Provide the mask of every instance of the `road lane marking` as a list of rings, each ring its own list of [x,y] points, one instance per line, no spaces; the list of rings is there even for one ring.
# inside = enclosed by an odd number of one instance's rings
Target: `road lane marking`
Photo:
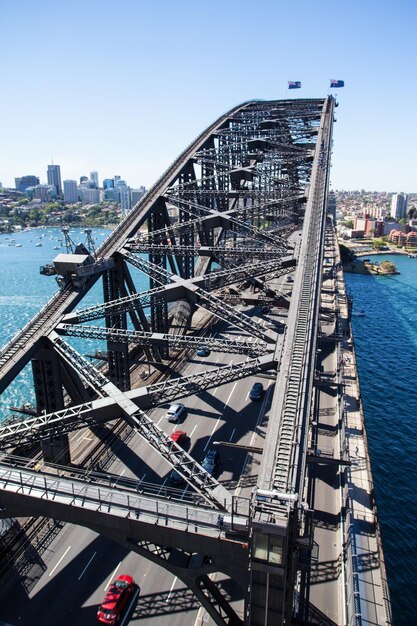
[[[224,408],[225,408],[230,405],[229,404],[230,399],[237,385],[237,382],[239,381],[236,381],[233,387],[225,404],[224,403]]]
[[[197,423],[192,430],[189,436],[191,438],[193,434],[197,427]]]
[[[71,548],[71,546],[68,546],[67,550],[65,552],[54,567],[51,572],[50,572],[48,577],[51,577],[55,571],[56,569],[64,558],[68,552]]]
[[[94,558],[96,556],[97,552],[94,552],[93,556],[91,558],[80,575],[78,579],[78,581],[80,580],[90,564]]]
[[[230,442],[232,440],[236,429],[233,429],[233,431],[229,439]]]
[[[158,496],[161,492],[161,491],[164,487],[168,479],[168,476],[164,481],[160,488],[158,492]]]
[[[118,565],[115,569],[107,583],[104,589],[106,591],[109,586],[113,580],[115,576],[117,571],[119,568],[121,564],[121,560]]]
[[[114,486],[116,486],[121,477],[125,474],[126,470],[126,467],[123,471],[118,477],[114,484]]]
[[[170,599],[171,594],[175,585],[177,581],[177,577],[175,577],[170,589],[169,593],[165,602],[168,603]]]

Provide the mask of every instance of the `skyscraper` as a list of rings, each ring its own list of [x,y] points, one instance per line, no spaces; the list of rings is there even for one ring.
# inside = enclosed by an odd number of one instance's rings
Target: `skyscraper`
[[[68,203],[78,203],[78,195],[77,180],[64,180],[63,184],[64,188],[64,201]]]
[[[98,188],[99,184],[98,179],[98,173],[97,171],[94,171],[90,172],[90,182],[93,183],[95,188]]]
[[[47,175],[48,185],[54,185],[56,189],[58,196],[62,196],[61,175],[60,170],[60,166],[52,164],[48,166]]]
[[[407,194],[399,193],[392,196],[391,207],[391,217],[397,220],[399,220],[406,217],[407,205],[407,199],[408,201]]]

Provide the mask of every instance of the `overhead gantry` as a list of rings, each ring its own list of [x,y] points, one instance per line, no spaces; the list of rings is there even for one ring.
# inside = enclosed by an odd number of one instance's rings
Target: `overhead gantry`
[[[307,442],[318,318],[318,295],[322,258],[334,100],[324,99],[249,102],[232,109],[209,127],[182,154],[98,249],[96,269],[80,268],[75,277],[66,276],[60,291],[0,352],[0,392],[4,391],[28,363],[32,364],[36,414],[24,420],[7,421],[0,429],[0,444],[5,451],[0,468],[0,502],[5,516],[54,514],[106,534],[178,575],[193,591],[217,624],[289,624],[294,611],[293,594],[299,570],[297,556],[300,537],[305,539],[304,501]],[[243,512],[231,493],[190,455],[169,438],[148,413],[154,407],[259,373],[264,372],[277,379],[257,487]],[[37,472],[27,466],[11,471],[13,447],[48,441],[49,463],[62,454],[70,461],[69,433],[79,428],[92,427],[116,419],[122,420],[187,481],[198,498],[187,510],[155,496],[157,514],[145,494],[142,498],[114,487],[106,490],[107,510],[99,484],[82,487],[82,478],[73,479],[70,469]],[[174,378],[167,376],[168,365],[202,343],[219,352],[242,356],[237,362]],[[246,303],[274,306],[286,299],[275,289],[273,280],[295,272],[294,288],[286,303],[288,314],[285,326],[261,326],[257,317],[244,311]],[[239,616],[209,574],[219,570],[234,580],[240,588],[245,609]],[[197,312],[204,312],[203,318],[240,331],[239,339],[203,337],[193,321]],[[132,387],[134,365],[151,363],[162,372],[160,381]],[[99,367],[85,359],[82,340],[106,342],[106,357]],[[98,281],[102,283],[102,300],[87,307],[80,304]],[[148,530],[160,513],[164,519],[164,531],[156,535]],[[137,271],[148,277],[149,290],[137,289]],[[112,515],[124,518],[115,532]],[[302,237],[291,237],[297,229]]]

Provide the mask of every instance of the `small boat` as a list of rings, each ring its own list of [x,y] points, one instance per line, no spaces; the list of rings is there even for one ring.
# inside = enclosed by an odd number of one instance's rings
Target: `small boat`
[[[57,250],[61,249],[60,248],[59,246],[56,246],[52,249]]]
[[[14,247],[22,247],[22,244],[18,243],[14,245],[16,246]]]
[[[42,247],[43,244],[41,243],[37,243],[36,242],[35,247]]]

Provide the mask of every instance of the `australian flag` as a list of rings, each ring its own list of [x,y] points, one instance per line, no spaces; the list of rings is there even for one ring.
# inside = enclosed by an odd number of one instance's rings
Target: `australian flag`
[[[301,82],[299,81],[288,81],[288,89],[296,89],[301,88]]]
[[[331,79],[330,84],[330,88],[339,88],[344,87],[344,82],[343,80],[339,80]]]

